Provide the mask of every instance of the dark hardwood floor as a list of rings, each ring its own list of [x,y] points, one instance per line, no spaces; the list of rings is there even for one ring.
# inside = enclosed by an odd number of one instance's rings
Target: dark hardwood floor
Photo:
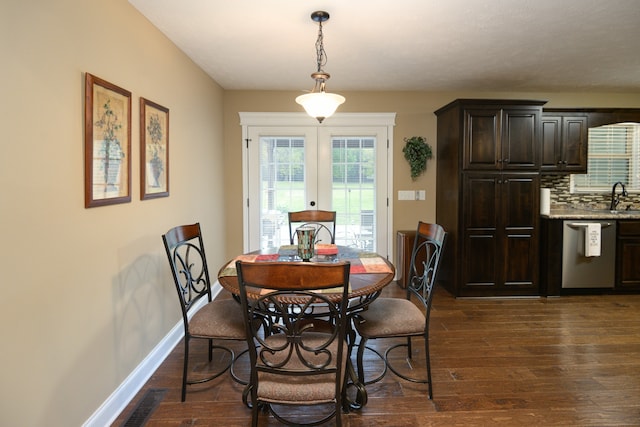
[[[603,426],[640,425],[640,295],[610,296],[566,296],[555,298],[511,299],[455,299],[439,288],[434,299],[430,326],[434,400],[427,400],[427,385],[404,382],[389,372],[381,382],[368,386],[369,400],[365,408],[343,415],[343,426],[365,426]],[[114,426],[122,426],[148,390],[166,389],[165,396],[147,421],[146,426],[250,426],[250,411],[241,402],[242,386],[232,381],[228,373],[209,383],[189,387],[186,402],[180,402],[180,388],[183,347],[180,343],[115,422]],[[207,370],[205,348],[204,344],[192,353],[194,370]],[[424,364],[420,345],[415,345],[414,367],[417,371]],[[394,282],[384,291],[387,296],[401,296],[403,292]],[[280,425],[271,417],[263,414],[259,426]],[[392,340],[371,341],[377,349],[384,349]],[[246,360],[239,360],[239,369],[246,374]],[[379,366],[372,354],[370,363],[372,371]],[[306,411],[291,412],[303,419]],[[398,352],[398,363],[404,363]]]

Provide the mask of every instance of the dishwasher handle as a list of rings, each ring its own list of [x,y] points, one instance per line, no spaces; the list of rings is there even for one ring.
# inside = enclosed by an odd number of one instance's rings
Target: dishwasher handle
[[[574,223],[567,223],[566,225],[574,229],[579,229],[585,227],[586,227],[591,223],[587,222],[576,222]],[[608,222],[604,223],[601,223],[601,228],[606,228],[611,226],[612,224]]]

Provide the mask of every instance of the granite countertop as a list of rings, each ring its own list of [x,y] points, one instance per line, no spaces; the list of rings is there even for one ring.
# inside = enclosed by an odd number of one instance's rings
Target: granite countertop
[[[572,205],[551,205],[549,214],[541,214],[541,217],[551,219],[634,219],[640,219],[640,210],[631,210],[611,211],[605,208],[598,208],[584,207]]]

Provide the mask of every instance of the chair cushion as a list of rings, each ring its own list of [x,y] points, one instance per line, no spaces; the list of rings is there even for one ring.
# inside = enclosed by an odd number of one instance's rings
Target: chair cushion
[[[420,335],[424,333],[426,324],[426,320],[425,316],[419,308],[412,302],[406,299],[396,298],[378,298],[371,303],[366,310],[359,314],[360,319],[355,322],[357,331],[364,337],[368,339],[401,336]]]
[[[302,375],[298,376],[292,375],[285,375],[268,372],[258,372],[258,386],[257,393],[260,400],[272,403],[282,403],[286,404],[297,403],[310,405],[335,401],[336,391],[335,374]],[[290,360],[282,369],[287,371],[312,372],[309,368],[304,366],[294,352]],[[313,346],[315,342],[322,343],[326,341],[328,334],[318,333],[306,333],[312,339],[305,339],[306,345]],[[284,344],[284,334],[276,334],[265,339],[272,345],[278,346]],[[333,360],[328,366],[335,367],[338,344],[336,339],[329,347]],[[302,352],[306,360],[320,363],[326,359],[315,356],[310,352]],[[276,362],[289,354],[287,350],[273,355],[267,355],[271,362]],[[348,352],[347,343],[343,341],[343,352],[342,371],[344,376]],[[262,365],[259,354],[258,359],[258,366]]]
[[[336,391],[335,376],[328,374],[311,377],[307,376],[286,376],[267,373],[259,373],[258,399],[262,401],[273,403],[290,404],[295,403],[309,405],[332,402],[336,400]]]
[[[225,299],[221,300],[215,300],[205,305],[194,314],[189,323],[189,329],[191,336],[203,338],[238,339],[242,340],[246,339],[246,333],[241,305],[233,299]]]

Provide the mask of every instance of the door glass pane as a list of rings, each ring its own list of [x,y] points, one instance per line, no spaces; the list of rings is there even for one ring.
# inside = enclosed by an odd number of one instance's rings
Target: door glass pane
[[[304,137],[260,137],[260,233],[261,239],[260,248],[264,249],[289,244],[288,221],[287,212],[292,211],[303,210],[305,205],[305,156]]]
[[[376,152],[375,147],[376,139],[372,137],[350,137],[332,137],[332,210],[337,210],[336,239],[336,244],[361,248],[368,251],[375,251],[376,231],[375,223],[376,219],[375,211],[376,203]]]

